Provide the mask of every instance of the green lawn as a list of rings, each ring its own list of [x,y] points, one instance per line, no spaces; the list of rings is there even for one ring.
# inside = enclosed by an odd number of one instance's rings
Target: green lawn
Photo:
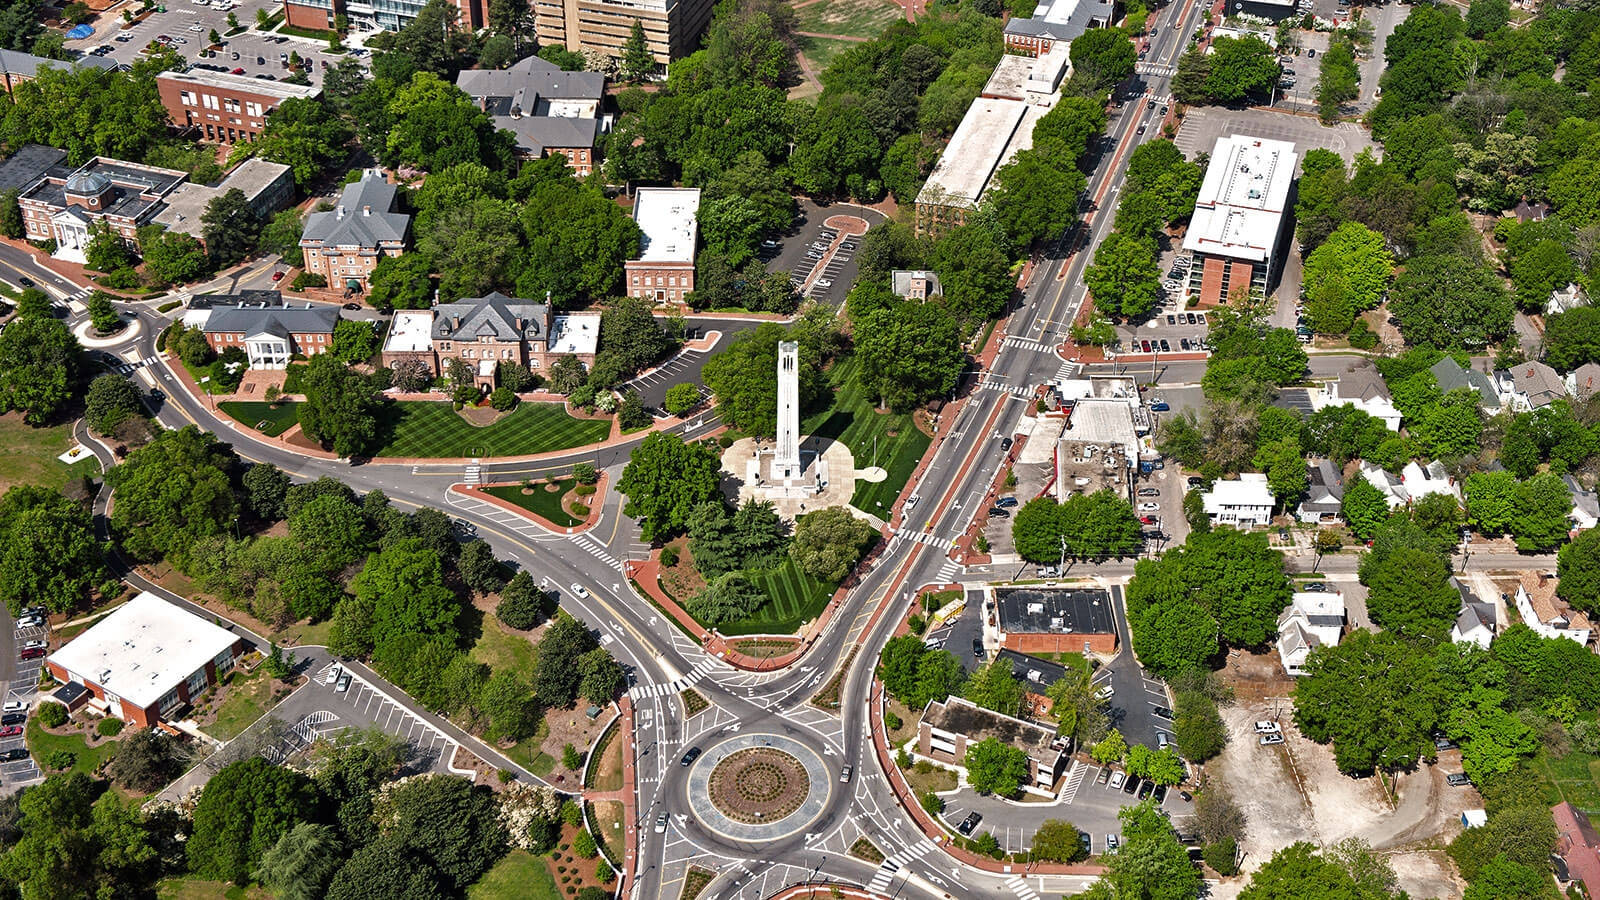
[[[835,587],[803,574],[791,559],[786,558],[783,565],[773,570],[753,575],[752,581],[764,589],[772,599],[748,619],[719,625],[717,630],[726,635],[761,634],[790,634],[796,631],[802,623],[817,617],[832,595]]]
[[[1533,760],[1532,769],[1548,783],[1547,798],[1552,805],[1561,801],[1571,802],[1577,809],[1589,813],[1600,813],[1600,757],[1574,749],[1561,759],[1553,759],[1542,752]]]
[[[206,733],[219,740],[226,741],[235,737],[264,716],[272,706],[271,696],[273,678],[268,675],[263,667],[258,667],[254,672],[247,673],[240,669],[228,674],[225,687],[226,695],[218,709],[215,722],[205,729]]]
[[[469,655],[472,660],[488,665],[495,670],[510,669],[525,678],[530,678],[537,654],[535,647],[528,639],[520,635],[503,631],[491,616],[485,615],[480,636],[469,651]]]
[[[857,45],[857,42],[832,38],[820,38],[802,35],[797,35],[795,39],[799,47],[814,71],[820,74],[828,68],[835,56]]]
[[[468,900],[560,900],[563,896],[544,861],[522,850],[513,850],[493,867],[475,884],[467,889]]]
[[[55,458],[73,445],[70,423],[37,428],[24,424],[20,413],[0,414],[0,446],[6,449],[0,456],[0,493],[17,484],[30,484],[58,488],[72,478],[97,475],[99,468],[92,454],[69,466]]]
[[[260,401],[228,401],[219,404],[220,410],[237,421],[270,437],[279,436],[297,423],[298,404],[294,402],[286,402],[276,405]]]
[[[796,9],[799,31],[873,38],[878,37],[891,23],[905,19],[903,10],[885,0],[824,0]]]
[[[63,750],[73,753],[75,757],[74,765],[69,771],[92,775],[102,762],[114,756],[118,746],[115,742],[105,741],[94,747],[90,748],[80,734],[57,735],[46,732],[36,719],[30,718],[26,726],[24,741],[36,760],[53,751]]]
[[[610,433],[610,421],[577,419],[568,415],[560,403],[524,403],[492,425],[481,427],[471,425],[444,402],[405,401],[389,404],[380,428],[385,440],[375,456],[424,458],[511,456],[556,451],[603,441]]]
[[[242,887],[226,882],[204,880],[196,877],[171,877],[158,882],[156,886],[158,900],[270,900],[272,895],[266,889],[255,886]]]
[[[834,366],[829,373],[835,392],[833,405],[807,418],[801,425],[802,435],[826,437],[841,441],[852,450],[857,469],[879,464],[888,471],[888,479],[879,483],[858,482],[851,501],[858,509],[886,519],[893,503],[931,443],[931,438],[916,428],[911,414],[878,413],[872,398],[866,397],[856,383],[855,374],[859,362],[853,357]]]
[[[569,527],[581,524],[583,520],[573,516],[561,506],[561,498],[576,485],[576,479],[567,478],[556,481],[557,490],[548,490],[545,482],[534,482],[532,494],[525,494],[521,484],[485,488],[485,492],[528,510],[560,527]]]

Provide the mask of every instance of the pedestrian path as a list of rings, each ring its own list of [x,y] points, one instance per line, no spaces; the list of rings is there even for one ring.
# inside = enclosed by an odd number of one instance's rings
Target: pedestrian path
[[[570,540],[580,548],[604,562],[611,568],[621,571],[623,567],[622,562],[606,551],[604,546],[585,532],[570,536]]]
[[[702,678],[717,666],[711,659],[702,659],[687,674],[669,682],[635,686],[628,691],[629,697],[636,700],[659,697],[680,692]]]
[[[943,538],[924,532],[909,530],[903,528],[894,532],[887,550],[892,551],[900,541],[908,541],[947,550],[951,549],[954,543],[951,539]]]
[[[914,860],[922,857],[935,849],[931,843],[924,839],[902,852],[885,858],[868,886],[870,892],[880,894],[884,892],[902,868]]]
[[[1075,377],[1082,371],[1084,367],[1082,363],[1075,361],[1066,361],[1061,364],[1054,376],[1054,380],[1061,380]]]
[[[982,380],[979,385],[979,389],[996,391],[1008,393],[1021,398],[1031,398],[1034,392],[1032,388],[1026,385],[1011,385],[1001,382]]]
[[[1176,71],[1176,66],[1169,64],[1165,64],[1149,62],[1138,62],[1135,67],[1135,73],[1143,75],[1151,75],[1163,77],[1172,77]]]
[[[1006,884],[1021,900],[1040,900],[1039,894],[1031,888],[1023,877],[1016,875],[1011,875],[1004,880]]]
[[[114,367],[113,370],[116,374],[126,376],[138,369],[144,367],[151,365],[157,361],[158,356],[149,356],[134,361],[122,363]]]
[[[951,583],[963,567],[958,563],[952,560],[947,560],[940,568],[936,575],[936,581],[942,584],[947,583]]]
[[[481,483],[481,476],[482,468],[478,459],[474,459],[465,467],[463,481],[466,485],[477,485]]]
[[[1085,779],[1090,767],[1074,759],[1066,776],[1065,782],[1061,797],[1062,803],[1071,803]]]
[[[1030,350],[1038,352],[1054,352],[1054,346],[1026,338],[1015,336],[1011,336],[1006,338],[1002,344],[1002,348],[1013,348]]]
[[[93,287],[83,287],[66,297],[64,301],[70,304],[75,301],[83,301],[94,292]]]

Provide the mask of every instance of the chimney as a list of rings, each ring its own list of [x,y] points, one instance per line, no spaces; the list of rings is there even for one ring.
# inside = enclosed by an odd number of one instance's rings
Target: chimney
[[[515,319],[515,328],[519,334],[525,330],[526,323],[523,317],[517,316]]]
[[[371,209],[370,205],[364,205],[362,209],[362,215],[365,217],[369,217],[371,213]]]
[[[345,207],[341,204],[336,207],[336,219],[341,220],[343,219],[346,213]]]
[[[453,316],[453,326],[452,330],[459,331],[461,324],[461,318],[458,314]]]

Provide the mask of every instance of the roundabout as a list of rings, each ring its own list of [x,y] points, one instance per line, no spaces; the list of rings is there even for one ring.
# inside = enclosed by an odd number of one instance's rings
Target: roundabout
[[[804,743],[782,735],[757,733],[736,736],[710,748],[691,769],[687,786],[689,808],[704,827],[724,838],[742,842],[770,842],[799,833],[820,815],[830,795],[830,778],[820,756]]]

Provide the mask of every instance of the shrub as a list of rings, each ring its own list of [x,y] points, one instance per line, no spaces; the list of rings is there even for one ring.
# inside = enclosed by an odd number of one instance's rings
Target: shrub
[[[101,719],[96,726],[96,730],[100,735],[108,737],[115,737],[124,727],[124,722],[114,717],[107,717]]]
[[[608,861],[601,859],[597,865],[595,877],[598,882],[605,883],[609,883],[614,879],[615,875],[614,871]]]
[[[508,783],[514,780],[515,774],[511,770],[505,769],[498,769],[497,774],[498,780],[502,783]]]
[[[575,517],[582,519],[587,517],[591,508],[582,502],[574,501],[569,504],[569,512]]]
[[[901,769],[909,769],[912,765],[912,759],[908,752],[903,748],[897,752],[896,763]]]
[[[571,800],[563,802],[560,813],[562,821],[566,824],[576,827],[582,823],[582,811],[578,804]],[[566,849],[565,844],[561,849]]]
[[[327,281],[325,277],[319,274],[302,271],[291,281],[291,291],[301,291],[309,287],[327,287]]]
[[[986,832],[972,842],[972,851],[998,860],[1004,855],[997,839],[992,832]]]
[[[665,546],[660,553],[660,564],[664,567],[670,567],[675,566],[679,562],[680,556],[679,550],[675,547],[671,546]]]
[[[598,482],[599,474],[595,464],[589,462],[579,462],[574,465],[572,473],[575,480],[581,485],[592,485]]]
[[[76,754],[68,750],[52,750],[41,755],[40,762],[43,768],[50,770],[64,770],[69,769],[76,763]]]
[[[943,811],[945,804],[942,798],[931,791],[924,791],[919,798],[919,803],[924,810],[931,815],[937,815]]]
[[[1220,874],[1226,876],[1230,876],[1238,872],[1238,850],[1236,841],[1230,837],[1208,845],[1203,849],[1202,854],[1205,863]]]
[[[591,859],[595,857],[598,851],[596,843],[593,837],[586,829],[578,832],[574,839],[573,846],[574,853],[582,859]]]
[[[40,704],[36,713],[36,718],[44,725],[48,727],[60,727],[68,721],[68,711],[64,705],[52,701],[48,701]]]
[[[925,632],[927,625],[926,621],[921,615],[913,614],[908,621],[908,626],[911,632],[916,635],[921,635]]]
[[[579,496],[590,496],[596,493],[597,489],[597,485],[587,484],[579,485],[574,488],[574,493]]]
[[[900,729],[903,724],[902,719],[892,711],[885,711],[885,723],[887,728],[892,731]]]
[[[502,386],[495,389],[490,395],[490,403],[493,408],[500,412],[510,411],[518,402],[515,393],[508,387]]]
[[[1357,318],[1349,333],[1349,342],[1353,348],[1367,350],[1376,347],[1379,341],[1377,333],[1373,331],[1364,319]]]
[[[566,743],[563,749],[562,756],[563,766],[570,770],[577,770],[582,766],[584,758],[584,754],[578,750],[570,743]]]

